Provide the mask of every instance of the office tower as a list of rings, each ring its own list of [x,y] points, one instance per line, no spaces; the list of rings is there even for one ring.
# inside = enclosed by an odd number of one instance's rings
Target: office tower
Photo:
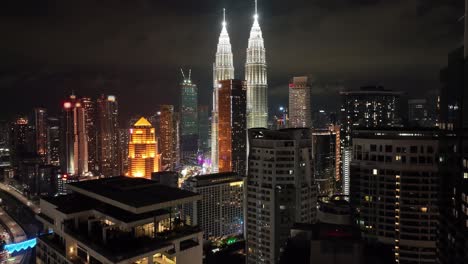
[[[369,86],[367,87],[361,87],[360,90],[340,92],[342,98],[341,117],[341,133],[342,147],[352,146],[352,141],[351,137],[353,128],[372,128],[393,127],[400,126],[399,121],[399,100],[402,93],[389,90],[379,86]]]
[[[118,131],[118,169],[121,173],[123,175],[128,175],[128,167],[129,147],[128,149],[130,138],[130,129],[122,129],[121,127]]]
[[[316,216],[316,205],[317,197],[316,188],[313,177],[313,165],[311,131],[307,129],[288,129],[275,131],[264,129],[249,129],[248,134],[249,145],[248,164],[248,169],[246,181],[246,200],[245,204],[246,220],[246,233],[247,263],[277,263],[281,252],[288,237],[290,230],[294,223],[314,223]]]
[[[187,191],[160,185],[148,179],[121,177],[75,182],[66,185],[74,193],[55,197],[47,197],[40,200],[41,213],[35,217],[45,226],[37,240],[36,263],[120,263],[124,264],[139,263],[156,263],[201,264],[203,259],[202,248],[203,241],[202,232],[195,224],[189,225],[185,223],[184,219],[174,218],[174,207],[179,207],[186,203],[194,203],[201,199],[200,195]]]
[[[4,120],[0,120],[0,148],[9,148],[9,122],[8,122]]]
[[[170,171],[174,170],[175,166],[175,158],[174,143],[175,133],[173,117],[174,115],[174,105],[161,105],[160,108],[161,116],[160,114],[159,131],[160,136],[159,139],[159,150],[161,154],[161,171]]]
[[[180,110],[179,110],[181,117],[180,121],[181,139],[181,159],[185,162],[196,159],[198,148],[198,92],[196,84],[193,83],[191,79],[191,70],[189,70],[188,76],[185,76],[183,70],[181,69],[183,80],[180,84],[181,89],[180,106]]]
[[[438,249],[438,262],[443,264],[456,263],[468,263],[468,257],[468,180],[468,107],[466,107],[468,100],[468,54],[468,1],[465,1],[465,41],[464,46],[457,49],[449,54],[447,66],[441,72],[441,79],[442,85],[439,92],[440,96],[439,109],[439,127],[444,133],[441,139],[440,161],[439,165],[442,182],[441,209],[441,220],[437,245]]]
[[[88,97],[84,97],[80,99],[84,112],[85,119],[86,135],[88,143],[88,170],[91,172],[98,172],[99,170],[97,157],[98,153],[97,146],[97,138],[96,115],[96,102]]]
[[[436,263],[436,242],[439,213],[438,199],[440,191],[440,181],[438,168],[439,136],[437,132],[425,130],[381,129],[372,130],[355,130],[353,137],[353,159],[351,165],[350,203],[357,209],[359,222],[364,237],[394,248],[396,263]]]
[[[199,139],[199,148],[202,153],[202,154],[206,155],[211,152],[210,151],[210,138],[209,138],[211,126],[210,125],[209,105],[199,105],[198,108],[198,112],[199,112],[198,116],[199,132],[198,131]]]
[[[151,175],[151,180],[159,184],[175,188],[179,188],[179,173],[174,171],[162,171],[160,172],[153,172]]]
[[[81,176],[88,172],[88,139],[86,125],[86,111],[81,101],[73,94],[63,103],[62,116],[61,155],[60,160],[62,172],[65,173],[76,176]]]
[[[111,95],[106,96],[102,95],[97,99],[96,108],[96,117],[97,139],[96,137],[97,151],[96,155],[98,167],[101,174],[107,177],[121,175],[118,164],[118,104],[115,96]]]
[[[267,68],[265,51],[261,28],[258,21],[257,3],[255,0],[255,7],[254,22],[251,29],[248,44],[245,68],[245,79],[247,82],[247,119],[248,117],[247,126],[249,128],[257,128],[261,127],[266,128],[268,119],[268,104],[267,81]]]
[[[160,160],[161,156],[158,152],[158,145],[155,136],[155,130],[149,121],[142,116],[133,126],[130,130],[130,135],[128,147],[128,152],[129,162],[128,175],[132,177],[143,177],[149,179],[151,178],[151,173],[160,171]]]
[[[245,81],[239,80],[224,80],[219,82],[221,87],[218,90],[218,137],[219,135],[218,145],[219,161],[218,159],[219,172],[237,172],[239,176],[244,176],[246,171],[246,112],[246,88]]]
[[[412,99],[408,101],[408,122],[410,126],[417,127],[436,127],[436,122],[431,113],[426,99]]]
[[[330,196],[335,193],[335,184],[337,180],[337,171],[336,166],[340,164],[336,160],[339,155],[339,137],[337,139],[337,134],[339,135],[339,131],[337,132],[330,129],[313,129],[312,133],[314,168],[314,176],[318,189],[318,194],[321,196]]]
[[[212,114],[211,145],[211,172],[218,172],[218,125],[218,95],[219,81],[224,80],[234,79],[234,74],[233,57],[232,50],[228,33],[226,28],[227,24],[225,18],[225,13],[222,24],[222,28],[218,42],[216,55],[215,57],[215,61],[213,64],[213,109]]]
[[[28,151],[30,147],[27,143],[32,143],[28,140],[30,133],[30,128],[28,124],[29,122],[26,117],[18,117],[10,124],[9,139],[9,147],[10,151],[11,165],[16,168],[19,164],[22,158]]]
[[[299,77],[293,77],[289,85],[289,127],[294,128],[312,128],[312,120],[311,116],[312,112],[311,105],[311,90],[309,78],[306,76]]]
[[[243,194],[244,190],[243,185],[243,178],[232,172],[222,173],[201,175],[192,177],[186,180],[183,185],[183,189],[200,194],[203,199],[194,204],[189,204],[184,207],[184,214],[189,221],[198,222],[204,232],[202,237],[206,240],[215,240],[227,236],[235,236],[243,233]]]
[[[48,150],[47,151],[49,159],[48,162],[49,164],[57,166],[60,166],[60,147],[61,141],[60,143],[61,136],[60,138],[61,132],[60,121],[58,118],[54,117],[48,117],[47,121],[48,125],[47,130],[48,145],[47,146]]]
[[[35,108],[33,111],[32,123],[34,131],[34,139],[35,149],[34,147],[35,152],[41,159],[44,163],[48,162],[48,150],[47,146],[48,142],[48,135],[47,131],[48,127],[47,120],[47,113],[46,109],[42,108]]]

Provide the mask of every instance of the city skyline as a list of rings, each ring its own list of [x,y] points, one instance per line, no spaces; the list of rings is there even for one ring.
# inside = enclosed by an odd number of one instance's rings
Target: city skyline
[[[73,53],[70,49],[73,44],[59,37],[67,35],[61,28],[46,29],[40,17],[33,18],[27,15],[48,12],[52,21],[57,20],[60,11],[68,12],[67,4],[60,6],[54,11],[47,5],[22,9],[12,4],[3,9],[17,15],[3,18],[8,21],[27,18],[21,25],[16,25],[10,29],[2,29],[6,34],[15,29],[17,33],[2,44],[2,52],[7,51],[0,74],[0,89],[5,91],[7,97],[11,97],[23,103],[12,105],[6,101],[0,101],[1,105],[6,106],[0,118],[7,118],[15,113],[28,111],[26,105],[32,104],[31,98],[21,95],[27,93],[41,99],[41,104],[34,107],[45,107],[53,114],[58,111],[57,99],[68,95],[74,89],[79,96],[98,96],[102,94],[114,94],[121,99],[120,107],[122,118],[127,119],[136,114],[146,114],[152,110],[154,104],[168,103],[177,105],[178,68],[187,66],[192,68],[194,83],[198,83],[201,102],[206,104],[211,94],[210,83],[211,63],[194,59],[197,54],[213,57],[223,8],[227,9],[229,30],[231,35],[237,79],[244,75],[245,48],[252,19],[252,1],[240,2],[228,1],[192,6],[194,12],[188,13],[178,6],[188,3],[152,3],[143,1],[134,7],[130,7],[129,18],[143,12],[142,18],[137,19],[135,26],[143,24],[142,20],[148,19],[151,25],[157,21],[181,34],[169,33],[163,25],[153,29],[148,25],[142,26],[140,39],[125,30],[117,36],[116,43],[133,39],[139,48],[127,43],[103,52],[103,47],[92,42],[86,47],[77,46]],[[313,74],[322,83],[342,83],[327,90],[324,85],[312,90],[314,107],[334,106],[340,87],[354,88],[373,84],[407,92],[409,97],[434,95],[438,85],[437,79],[438,71],[446,62],[445,51],[453,49],[462,40],[461,35],[463,23],[458,21],[462,14],[461,2],[433,1],[429,3],[383,3],[379,1],[362,1],[354,4],[338,5],[337,1],[313,1],[306,3],[299,1],[293,6],[284,7],[278,2],[259,1],[259,13],[263,34],[268,37],[266,42],[269,82],[269,113],[280,104],[287,105],[287,82],[295,74]],[[51,40],[40,40],[36,47],[13,44],[20,39],[35,36],[22,26],[37,20],[37,29],[61,43],[65,53],[59,53],[46,44]],[[94,39],[101,44],[108,34],[99,34],[99,30],[108,31],[102,20],[87,14],[96,20],[96,29],[83,30],[82,39]],[[164,36],[180,41],[189,38],[191,42],[205,44],[196,46],[197,52],[192,49],[179,49],[179,53],[161,51],[171,51],[181,45],[168,46]],[[119,14],[123,13],[123,4],[116,3],[113,7],[85,2],[78,4],[78,14],[87,15],[85,8],[90,7],[97,9],[107,7]],[[280,39],[289,36],[296,38],[301,35],[310,46],[295,42],[295,49],[288,48],[289,44]],[[372,19],[381,11],[381,27],[364,25],[365,19]],[[404,30],[397,38],[388,39],[387,34],[392,33],[388,25]],[[106,54],[115,49],[128,56],[117,56],[110,60]],[[150,95],[141,105],[133,106],[143,92]],[[311,21],[307,22],[297,15],[309,9]],[[360,57],[358,70],[348,62],[354,56]],[[357,25],[341,26],[344,19],[349,20],[357,19]],[[187,21],[195,18],[200,21],[184,30]],[[429,52],[418,52],[422,39]],[[287,22],[294,29],[285,36]],[[189,29],[195,26],[203,31],[197,34]],[[294,60],[286,68],[280,61]],[[146,13],[141,10],[145,2],[150,6]],[[67,63],[56,60],[60,54]],[[163,18],[159,18],[160,12],[168,12]],[[355,32],[356,36],[350,37],[347,31]],[[87,51],[87,56],[73,56]],[[24,61],[18,53],[31,59]],[[89,56],[99,51],[101,56]],[[417,35],[419,40],[414,40],[412,35]],[[37,54],[50,54],[45,57]],[[80,18],[77,23],[84,23]],[[332,28],[334,37],[330,36]]]

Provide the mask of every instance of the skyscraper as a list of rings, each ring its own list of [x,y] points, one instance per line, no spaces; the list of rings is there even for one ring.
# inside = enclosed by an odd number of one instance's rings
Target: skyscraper
[[[180,111],[181,118],[180,122],[181,136],[181,156],[182,160],[186,161],[195,159],[198,149],[198,94],[197,85],[192,82],[191,77],[191,69],[187,77],[185,75],[182,69],[181,69],[183,80],[180,84],[181,89],[180,98]]]
[[[175,158],[174,156],[175,152],[174,145],[174,141],[175,131],[173,118],[174,116],[174,105],[161,105],[160,108],[161,116],[160,114],[159,131],[160,136],[159,139],[159,147],[161,155],[161,171],[169,170],[170,171],[174,170],[175,166]]]
[[[250,128],[267,127],[268,115],[268,105],[267,82],[267,68],[264,42],[261,29],[258,20],[257,5],[257,1],[255,1],[255,7],[254,22],[251,29],[248,44],[245,68],[245,79],[247,82],[247,127]]]
[[[306,76],[302,76],[300,77],[293,77],[289,85],[289,126],[293,128],[312,128],[312,123],[311,114],[312,114],[310,93],[311,95],[311,88],[309,82],[309,78]]]
[[[96,115],[96,102],[88,97],[84,97],[80,99],[82,106],[84,110],[85,122],[85,126],[88,148],[87,146],[88,156],[88,169],[92,172],[99,171],[97,157],[98,153],[97,146],[97,138]]]
[[[199,113],[198,115],[199,133],[199,148],[204,155],[211,152],[210,151],[210,139],[209,137],[211,128],[210,123],[209,106],[207,105],[199,105],[198,109]]]
[[[246,105],[246,88],[245,81],[239,80],[224,80],[219,82],[221,87],[218,90],[218,98],[219,102],[218,109],[218,127],[219,139],[218,143],[219,158],[218,162],[219,168],[219,172],[237,172],[239,176],[244,176],[246,171]]]
[[[425,130],[381,129],[372,130],[355,130],[353,134],[353,159],[351,163],[350,201],[358,213],[358,222],[365,238],[387,245],[393,249],[396,263],[436,263],[436,243],[439,214],[438,198],[440,191],[440,177],[438,169],[439,143],[439,136],[437,132]]]
[[[29,120],[25,117],[18,117],[10,124],[9,131],[10,129],[9,136],[9,147],[10,151],[11,165],[16,168],[18,167],[21,160],[25,153],[29,152],[28,142],[30,143],[28,139],[30,133]]]
[[[128,147],[129,149],[129,170],[128,174],[132,177],[143,177],[151,180],[151,173],[160,171],[160,155],[158,151],[157,141],[155,137],[155,130],[149,121],[142,116],[133,126],[130,130],[130,138]]]
[[[219,81],[224,80],[234,79],[234,70],[232,48],[231,49],[230,39],[226,28],[227,24],[225,18],[225,10],[222,24],[222,28],[217,46],[217,50],[215,58],[215,62],[213,64],[213,107],[212,118],[211,141],[211,152],[212,172],[218,172],[218,101],[218,95]]]
[[[86,118],[85,109],[81,101],[73,93],[63,104],[62,128],[61,145],[62,143],[61,152],[62,154],[60,160],[62,172],[75,176],[81,176],[88,171],[88,139],[86,125]]]
[[[35,153],[40,157],[43,162],[48,162],[48,150],[47,146],[48,140],[48,135],[47,130],[48,126],[47,121],[47,113],[46,109],[42,108],[35,108],[33,112],[33,119],[34,133]]]
[[[316,217],[317,191],[313,176],[313,163],[311,133],[310,129],[288,129],[275,131],[264,129],[249,129],[248,134],[249,145],[248,164],[248,171],[246,181],[246,198],[245,205],[247,260],[248,264],[267,263],[277,263],[281,252],[290,234],[290,230],[294,223],[313,223]]]
[[[48,117],[48,148],[49,160],[48,162],[53,165],[58,166],[60,165],[60,157],[61,131],[60,121],[58,118],[54,117]]]
[[[97,101],[96,114],[96,120],[97,136],[96,140],[97,148],[97,161],[99,170],[105,177],[121,175],[118,164],[118,106],[116,97],[111,95],[107,96],[102,95]]]

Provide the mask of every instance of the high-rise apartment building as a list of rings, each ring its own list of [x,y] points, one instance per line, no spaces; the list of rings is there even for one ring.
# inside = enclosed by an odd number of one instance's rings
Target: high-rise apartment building
[[[377,129],[373,130],[355,130],[353,137],[353,159],[351,163],[350,199],[351,203],[358,211],[358,222],[364,232],[364,237],[389,246],[394,250],[396,263],[436,263],[436,248],[437,228],[439,221],[439,206],[440,180],[438,167],[439,139],[438,133],[430,130]]]
[[[250,129],[248,133],[249,146],[248,163],[248,170],[246,180],[245,222],[246,226],[247,263],[277,263],[281,252],[290,234],[290,230],[294,223],[313,223],[316,218],[317,193],[313,173],[312,141],[310,129],[288,129],[275,131],[264,129]]]
[[[247,83],[247,128],[267,128],[268,116],[267,70],[266,55],[264,45],[264,41],[261,29],[258,21],[259,17],[257,11],[257,2],[255,2],[255,7],[254,22],[251,29],[248,44],[245,67],[245,79]]]
[[[442,191],[440,207],[441,211],[438,246],[438,262],[443,264],[462,263],[468,263],[468,139],[468,59],[468,0],[465,0],[465,39],[464,46],[457,49],[449,54],[448,64],[441,72],[441,81],[439,109],[439,127],[444,133],[441,139],[440,161],[439,165],[442,183]]]
[[[11,165],[16,168],[18,167],[21,160],[25,153],[30,152],[31,148],[30,143],[31,143],[30,138],[31,130],[29,124],[29,120],[25,117],[17,117],[10,125],[9,130],[9,146],[11,162]]]
[[[36,263],[119,263],[123,264],[140,263],[158,263],[201,264],[203,257],[203,243],[202,232],[195,221],[191,226],[184,219],[174,218],[174,209],[187,203],[195,203],[201,199],[200,195],[187,191],[161,185],[147,179],[122,177],[111,177],[102,179],[76,182],[66,184],[72,193],[53,197],[45,197],[40,200],[41,213],[35,216],[43,225],[42,235],[37,238],[36,255]]]
[[[310,79],[306,76],[299,77],[293,77],[289,85],[289,127],[294,128],[312,128],[312,121],[311,114],[312,116],[311,101],[311,94]]]
[[[218,90],[218,134],[219,138],[218,145],[219,161],[218,159],[219,172],[237,172],[239,176],[244,176],[246,171],[246,143],[247,139],[246,132],[246,88],[245,81],[239,80],[224,80],[219,82],[221,87]]]
[[[130,129],[120,128],[118,131],[118,168],[122,175],[128,175],[129,153],[129,149],[130,133]]]
[[[183,189],[200,194],[203,198],[196,203],[185,206],[184,209],[185,219],[192,221],[198,222],[204,232],[203,236],[205,240],[213,240],[228,236],[236,236],[242,234],[244,229],[243,226],[244,221],[243,212],[243,195],[244,191],[243,178],[232,172],[222,173],[201,175],[192,177],[186,180],[183,185]]]
[[[313,152],[314,166],[314,176],[318,189],[318,194],[322,196],[330,196],[334,194],[336,189],[336,183],[339,179],[340,144],[339,139],[339,131],[328,129],[314,129],[312,132]]]
[[[128,175],[132,177],[143,177],[151,180],[151,173],[160,171],[160,160],[161,156],[158,152],[158,146],[155,134],[155,130],[149,121],[142,116],[133,126],[130,130],[130,135],[128,147],[129,162]]]
[[[422,127],[427,126],[429,117],[427,101],[426,99],[410,99],[412,100],[408,100],[408,121],[410,125],[414,126],[418,126]]]
[[[174,121],[174,105],[161,105],[160,108],[161,116],[160,114],[159,131],[159,150],[161,154],[161,171],[169,170],[170,171],[174,170],[175,166],[175,157],[174,140],[175,136]]]
[[[88,144],[89,142],[87,133],[86,118],[86,111],[80,99],[78,99],[75,95],[71,95],[63,104],[62,117],[61,155],[60,160],[62,171],[64,173],[75,176],[81,176],[88,172]]]
[[[97,139],[96,137],[97,151],[96,155],[98,167],[101,174],[107,177],[121,175],[118,164],[118,104],[115,96],[111,95],[105,96],[101,95],[96,104],[96,117]]]
[[[180,119],[181,141],[181,158],[186,161],[195,159],[198,151],[198,131],[199,133],[198,124],[198,92],[197,85],[192,82],[191,77],[191,70],[189,70],[189,75],[185,76],[184,72],[182,70],[183,80],[180,84],[181,89],[180,104]]]
[[[99,172],[98,156],[97,141],[97,134],[98,132],[96,124],[96,101],[88,97],[84,97],[80,99],[82,107],[84,111],[85,121],[85,127],[87,140],[88,150],[88,170],[91,172]]]
[[[217,47],[217,51],[215,57],[215,61],[213,64],[213,109],[212,113],[211,146],[211,172],[218,172],[218,161],[219,159],[218,152],[218,97],[219,81],[223,80],[227,80],[234,79],[234,70],[232,49],[229,36],[227,30],[227,25],[224,14],[224,18],[222,24],[222,29],[219,38]]]

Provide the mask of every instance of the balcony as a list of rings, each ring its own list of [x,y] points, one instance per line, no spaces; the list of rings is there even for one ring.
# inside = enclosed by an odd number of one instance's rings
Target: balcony
[[[173,246],[173,240],[194,234],[201,231],[198,226],[194,226],[182,225],[174,227],[170,230],[162,232],[156,233],[152,236],[142,236],[136,237],[133,231],[124,231],[117,228],[113,229],[111,228],[107,230],[106,235],[107,239],[103,240],[103,228],[109,228],[110,226],[103,224],[97,224],[93,225],[91,232],[88,233],[88,224],[84,222],[80,222],[76,228],[73,222],[65,222],[65,232],[72,237],[77,240],[82,244],[96,251],[108,259],[114,262],[119,262],[136,256],[145,254],[159,249],[170,251]],[[163,248],[169,247],[169,250]]]

